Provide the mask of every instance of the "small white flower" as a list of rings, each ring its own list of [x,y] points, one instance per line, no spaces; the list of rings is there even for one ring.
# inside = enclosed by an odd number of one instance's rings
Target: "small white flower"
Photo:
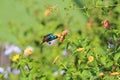
[[[29,70],[28,66],[24,66],[24,70],[26,71],[30,71]]]
[[[26,49],[28,48],[32,50],[33,52],[34,48],[31,46],[27,46]]]
[[[6,79],[9,77],[7,72],[6,74],[5,72],[4,77]]]
[[[58,75],[59,72],[57,71],[55,71],[53,75],[55,76]]]
[[[65,70],[62,70],[60,73],[60,75],[63,75],[65,72]]]
[[[73,48],[69,45],[68,48],[69,49]]]
[[[110,50],[111,45],[112,44],[108,43],[108,47]]]
[[[3,73],[4,72],[4,68],[0,67],[0,73]]]

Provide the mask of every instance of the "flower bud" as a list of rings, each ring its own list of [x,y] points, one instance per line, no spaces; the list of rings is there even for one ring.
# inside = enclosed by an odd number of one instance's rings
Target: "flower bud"
[[[52,10],[48,9],[44,12],[44,14],[46,17],[50,15],[51,11]]]
[[[102,20],[102,23],[106,29],[109,29],[110,27],[110,22],[108,20],[104,20],[103,22]]]
[[[105,74],[102,72],[100,73],[99,74],[100,77],[104,77]]]
[[[59,56],[56,56],[53,62],[51,63],[54,64],[59,60]]]

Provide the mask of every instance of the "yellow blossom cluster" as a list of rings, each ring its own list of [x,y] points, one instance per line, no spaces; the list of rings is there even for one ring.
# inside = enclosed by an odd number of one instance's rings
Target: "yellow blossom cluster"
[[[18,54],[14,56],[13,55],[12,61],[16,62],[19,58],[20,55]]]

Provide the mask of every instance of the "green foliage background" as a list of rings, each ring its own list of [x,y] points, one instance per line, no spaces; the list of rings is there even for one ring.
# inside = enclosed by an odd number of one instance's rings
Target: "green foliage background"
[[[120,40],[119,42],[120,34],[120,22],[119,24],[120,18],[120,1],[118,0],[0,0],[0,41],[1,43],[5,43],[14,44],[19,46],[24,50],[26,46],[30,46],[29,45],[34,47],[34,51],[32,55],[27,58],[28,59],[20,58],[19,62],[12,65],[17,67],[21,69],[21,74],[19,75],[18,80],[39,80],[41,79],[46,80],[50,80],[54,79],[59,80],[92,80],[96,79],[101,80],[116,80],[120,77],[118,76],[109,76],[110,71],[111,72],[120,72],[120,50],[119,46]],[[64,30],[66,30],[66,29],[70,31],[69,32],[65,39],[63,43],[59,45],[59,40],[55,45],[49,46],[46,44],[41,45],[40,42],[41,43],[43,36],[49,33],[60,33]],[[55,6],[55,10],[53,10],[49,16],[45,16],[44,14],[47,9],[46,6]],[[105,29],[101,22],[106,19],[109,20],[110,24],[111,25],[109,30]],[[54,72],[57,71],[59,72],[64,69],[66,71],[64,75],[60,75],[54,76]],[[60,57],[60,58],[56,64],[52,64],[52,62],[57,55],[61,56]],[[89,64],[87,63],[89,55],[94,57],[94,61]],[[113,41],[110,48],[107,47],[107,42],[108,42],[111,37]],[[22,69],[26,64],[30,67],[30,71],[25,71]],[[65,49],[69,50],[68,51],[68,56],[63,56],[62,54]],[[85,51],[81,52],[77,52],[75,51],[79,48],[85,48]],[[99,76],[100,71],[105,73],[105,77],[99,77]],[[92,23],[92,27],[87,27],[87,23],[91,22]],[[11,75],[10,80],[14,79],[13,75]],[[112,68],[116,67],[116,69],[115,70]],[[72,47],[70,48],[66,47],[68,46]],[[95,48],[95,50],[92,49]]]

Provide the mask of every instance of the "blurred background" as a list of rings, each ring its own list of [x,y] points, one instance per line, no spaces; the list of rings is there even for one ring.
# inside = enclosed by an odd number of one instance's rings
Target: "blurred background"
[[[63,63],[65,65],[74,65],[74,60],[76,60],[77,56],[73,58],[74,59],[70,61],[72,63],[69,63],[69,56],[78,48],[80,47],[84,47],[88,50],[95,47],[100,48],[95,52],[104,53],[105,53],[106,49],[112,46],[114,47],[114,44],[109,42],[113,40],[113,42],[118,41],[119,43],[119,38],[120,22],[119,24],[120,18],[120,1],[118,0],[0,0],[0,73],[3,73],[5,70],[4,77],[6,79],[8,79],[9,73],[17,74],[17,75],[21,73],[18,69],[11,67],[12,65],[11,56],[15,54],[23,54],[26,47],[31,46],[34,50],[34,51],[31,57],[34,60],[38,61],[38,63],[32,64],[37,66],[38,70],[40,69],[41,70],[35,73],[50,75],[46,78],[48,80],[53,78],[58,80],[63,79],[61,76],[57,77],[58,78],[52,76],[52,74],[56,75],[58,74],[62,74],[67,70],[63,67],[59,67],[59,65]],[[61,44],[59,40],[55,40],[50,44],[48,43],[44,43],[43,45],[39,44],[42,42],[43,36],[50,33],[56,34],[60,34],[65,30],[69,30],[68,34],[65,39]],[[105,29],[103,24],[101,22],[105,20],[109,20],[111,28],[110,29],[107,33],[105,33],[107,29]],[[57,55],[59,55],[61,61],[56,65],[52,65],[52,62]],[[74,68],[72,68],[73,70],[74,72]],[[10,78],[13,79],[15,78]]]

